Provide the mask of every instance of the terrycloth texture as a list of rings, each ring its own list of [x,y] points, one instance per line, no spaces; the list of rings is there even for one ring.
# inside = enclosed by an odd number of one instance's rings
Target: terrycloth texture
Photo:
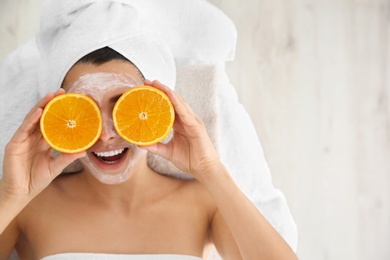
[[[216,61],[232,59],[234,53],[236,32],[233,23],[220,11],[206,1],[202,0],[103,0],[69,0],[65,1],[51,0],[46,3],[43,13],[40,32],[36,38],[43,58],[40,64],[40,95],[42,96],[49,90],[53,91],[59,88],[66,73],[76,61],[88,53],[105,46],[109,46],[120,53],[133,62],[148,79],[158,79],[169,86],[174,87],[175,79],[175,68],[174,59],[181,60],[189,60]]]
[[[215,65],[178,65],[177,70],[176,90],[192,108],[197,115],[199,115],[205,124],[209,136],[217,150],[219,146],[219,136],[218,121],[219,119],[217,103],[216,69],[217,69]],[[187,179],[191,177],[178,169],[168,161],[158,156],[148,153],[147,163],[150,167],[161,173]]]
[[[37,43],[43,58],[40,67],[39,77],[40,95],[43,96],[48,90],[53,91],[59,88],[68,70],[83,56],[97,49],[108,46],[114,49],[132,61],[140,70],[146,78],[152,79],[159,78],[166,84],[173,86],[175,79],[175,66],[172,54],[168,45],[153,28],[148,27],[145,21],[147,18],[145,10],[139,10],[142,5],[140,1],[115,1],[105,0],[101,1],[89,0],[72,0],[64,1],[52,0],[46,2],[41,21],[41,27],[37,37]]]
[[[53,9],[53,14],[45,13],[42,18],[49,17],[54,24],[44,24],[38,36],[38,41],[33,40],[23,45],[7,57],[0,70],[0,118],[2,122],[0,126],[0,146],[3,148],[30,109],[44,92],[58,88],[66,72],[78,58],[98,48],[109,45],[134,62],[149,79],[163,79],[163,83],[177,82],[177,89],[206,122],[209,133],[224,163],[242,190],[256,205],[292,247],[296,250],[297,240],[296,228],[283,194],[273,187],[271,176],[253,125],[248,115],[238,100],[236,94],[225,73],[224,63],[233,57],[236,33],[233,24],[224,14],[204,0],[177,0],[101,1],[73,0],[57,1],[58,6]],[[127,17],[121,7],[130,12],[137,10],[127,23],[120,26],[135,28],[131,23],[141,23],[146,32],[135,35],[125,32],[110,23],[120,22]],[[163,160],[149,156],[149,164],[162,173],[183,176]],[[93,15],[90,22],[96,25],[98,19],[103,19],[110,24],[101,23],[99,32],[92,30],[91,26],[80,24],[85,11]],[[140,47],[140,53],[151,51],[160,57],[136,54],[136,45],[152,35],[158,35],[158,40],[149,42],[145,47]],[[61,37],[61,30],[74,29],[73,41]],[[75,31],[72,21],[76,21],[88,36]],[[107,10],[112,7],[105,17],[94,12]],[[54,10],[61,10],[67,15],[59,17]],[[118,16],[108,19],[108,15],[119,11]],[[135,39],[135,45],[127,47],[130,39]],[[111,32],[109,28],[118,29],[118,34]],[[160,68],[167,72],[160,74]],[[157,63],[156,67],[147,63]],[[53,5],[53,1],[49,1],[49,6]],[[167,67],[161,68],[165,63]],[[123,33],[123,37],[117,36]]]
[[[104,260],[108,259],[121,260],[199,260],[203,258],[193,256],[181,255],[164,254],[142,255],[137,255],[115,254],[106,254],[84,253],[66,253],[62,254],[58,254],[45,257],[40,260]]]

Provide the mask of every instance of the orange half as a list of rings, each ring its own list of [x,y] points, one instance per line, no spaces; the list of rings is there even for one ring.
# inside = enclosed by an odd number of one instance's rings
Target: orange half
[[[172,129],[175,117],[175,114],[173,106],[168,96],[163,92],[151,86],[138,86],[130,89],[121,96],[116,103],[113,110],[113,118],[114,126],[118,134],[127,142],[141,146],[151,145],[159,142],[163,140],[168,136]]]
[[[40,127],[42,135],[49,145],[55,150],[66,153],[75,153],[87,150],[89,148],[96,143],[102,132],[102,118],[99,107],[97,105],[92,99],[84,95],[76,93],[69,93],[57,96],[50,101],[44,108],[40,121]]]

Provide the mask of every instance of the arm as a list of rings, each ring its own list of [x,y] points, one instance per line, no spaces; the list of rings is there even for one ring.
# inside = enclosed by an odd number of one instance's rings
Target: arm
[[[219,174],[207,174],[207,179],[204,183],[215,202],[217,206],[218,210],[215,215],[212,224],[212,238],[217,248],[225,259],[237,259],[234,255],[233,248],[238,247],[242,259],[296,259],[296,256],[289,246],[274,228],[270,224],[255,206],[241,191],[234,182],[224,167],[220,165],[221,169],[214,171]],[[226,230],[229,230],[234,240],[225,239],[229,237]]]
[[[16,219],[14,219],[8,226],[0,237],[0,259],[11,259],[9,258],[18,240],[21,233],[21,232]]]
[[[222,255],[236,259],[239,254],[242,259],[296,259],[296,256],[289,246],[251,202],[247,199],[234,182],[220,160],[208,136],[203,122],[196,116],[188,105],[174,92],[157,81],[145,81],[145,84],[153,86],[165,92],[172,101],[177,116],[175,122],[173,139],[167,144],[157,144],[144,149],[168,159],[180,169],[192,175],[205,186],[217,206],[217,210],[212,223],[212,239]],[[229,239],[224,239],[225,234]]]
[[[51,149],[44,140],[39,130],[39,120],[45,105],[56,95],[64,94],[64,90],[58,90],[55,94],[50,93],[40,100],[38,104],[29,112],[21,125],[5,148],[3,167],[3,177],[0,182],[0,217],[0,236],[11,222],[28,203],[38,194],[49,185],[54,178],[59,175],[68,164],[84,155],[84,153],[74,154],[62,154],[56,158],[52,158],[51,153]]]
[[[289,207],[288,202],[283,193],[274,186],[270,170],[263,151],[262,145],[258,136],[254,125],[248,113],[238,99],[237,94],[233,86],[229,81],[223,67],[220,73],[221,78],[217,86],[217,90],[218,112],[219,116],[218,125],[222,131],[220,131],[220,147],[221,151],[220,158],[224,165],[228,170],[233,179],[243,192],[291,247],[294,251],[297,249],[298,237],[298,231]]]

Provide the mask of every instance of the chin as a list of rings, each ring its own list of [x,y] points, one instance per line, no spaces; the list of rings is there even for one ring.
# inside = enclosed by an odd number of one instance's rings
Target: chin
[[[124,182],[128,180],[132,175],[133,174],[127,173],[120,173],[115,175],[109,174],[100,173],[95,171],[92,171],[91,174],[99,181],[104,184],[111,185],[119,184]]]
[[[119,184],[124,182],[128,180],[134,174],[135,170],[139,164],[143,162],[142,158],[146,157],[146,151],[137,147],[128,147],[124,148],[119,148],[107,150],[107,149],[99,151],[92,151],[88,152],[86,157],[82,158],[81,161],[85,168],[87,168],[94,177],[102,183],[107,184]]]

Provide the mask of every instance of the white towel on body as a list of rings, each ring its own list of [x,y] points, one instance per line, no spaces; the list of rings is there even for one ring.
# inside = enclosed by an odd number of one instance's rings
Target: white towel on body
[[[222,159],[232,176],[246,195],[250,198],[292,247],[296,250],[297,240],[296,227],[283,194],[273,186],[270,172],[254,127],[247,113],[239,102],[234,89],[227,77],[225,70],[225,62],[234,58],[236,39],[236,30],[231,20],[219,10],[205,0],[82,0],[52,1],[47,3],[42,19],[42,27],[36,38],[21,46],[7,57],[0,70],[0,118],[2,122],[0,126],[0,142],[2,156],[4,147],[31,107],[48,91],[54,91],[59,88],[66,73],[75,62],[85,55],[101,47],[108,46],[119,52],[134,63],[149,80],[158,79],[177,90],[187,101],[206,123],[209,134]],[[161,158],[149,154],[148,163],[158,172],[183,177],[189,177]]]
[[[200,260],[203,258],[192,256],[187,255],[159,254],[153,254],[143,255],[139,254],[135,255],[125,254],[109,254],[87,253],[61,253],[44,257],[40,260]]]

